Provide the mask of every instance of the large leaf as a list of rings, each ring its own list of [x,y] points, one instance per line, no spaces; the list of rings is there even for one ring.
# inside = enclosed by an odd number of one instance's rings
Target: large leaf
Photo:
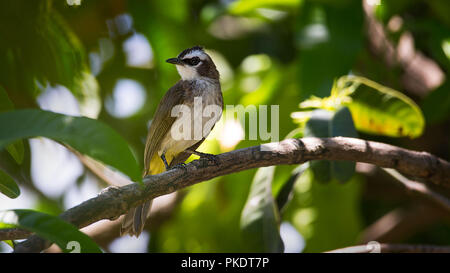
[[[0,112],[6,111],[14,109],[14,105],[8,96],[5,89],[0,85]]]
[[[134,181],[141,181],[140,171],[137,163],[126,141],[112,129],[103,123],[93,119],[82,117],[69,116],[52,112],[34,109],[27,109],[0,113],[0,128],[8,128],[0,131],[0,148],[19,139],[41,136],[65,143],[82,153],[113,167],[127,175]]]
[[[352,115],[347,107],[343,107],[336,112],[335,113],[331,121],[329,131],[330,137],[343,136],[357,138],[358,134],[355,128]],[[333,177],[340,182],[345,182],[349,180],[353,175],[355,171],[356,162],[344,161],[331,161],[331,165]]]
[[[281,187],[279,191],[276,195],[276,200],[277,206],[280,212],[282,211],[288,202],[292,199],[293,195],[293,189],[295,185],[296,182],[299,178],[309,167],[309,163],[304,163],[295,168],[292,172],[290,176],[284,183]]]
[[[352,114],[356,128],[361,131],[368,133],[385,135],[395,137],[408,136],[412,138],[420,136],[424,130],[425,122],[423,115],[419,107],[409,98],[403,94],[397,91],[362,77],[350,76],[344,76],[339,79],[337,83],[337,88],[338,96],[344,94],[350,97],[352,101],[343,103],[348,106]]]
[[[8,152],[18,164],[21,164],[23,162],[24,156],[24,147],[22,139],[7,146],[6,149]]]
[[[9,210],[0,212],[0,222],[20,228],[26,229],[36,233],[38,235],[56,244],[60,247],[63,252],[70,252],[74,248],[71,246],[76,246],[75,250],[84,253],[102,253],[101,249],[86,235],[78,230],[76,227],[69,223],[64,221],[58,217],[31,210],[17,209],[19,210]]]
[[[16,183],[8,174],[1,170],[0,171],[0,192],[11,198],[17,198],[20,194],[20,190]],[[12,156],[17,163],[22,163],[24,154],[24,148],[22,140],[19,140],[7,146],[6,147],[7,152]],[[0,112],[8,111],[14,109],[14,105],[8,96],[5,89],[0,85]]]
[[[348,108],[344,107],[335,112],[321,109],[313,111],[310,118],[306,124],[304,132],[304,137],[333,137],[338,136],[357,137],[357,133],[353,123],[352,116]],[[317,160],[311,162],[310,165],[314,173],[315,179],[321,182],[329,182],[333,178],[334,178],[341,182],[345,182],[353,176],[356,163],[347,161],[333,161]]]
[[[17,163],[21,164],[23,160],[24,154],[24,149],[23,142],[24,141],[20,140],[7,146],[6,149],[14,159]],[[1,85],[0,88],[0,112],[9,111],[14,109],[14,105],[11,100],[10,100],[6,91]]]
[[[358,237],[363,227],[360,214],[362,181],[360,175],[354,175],[351,180],[344,184],[340,184],[333,181],[327,184],[316,183],[314,176],[310,168],[295,182],[294,192],[294,196],[292,200],[285,209],[283,213],[283,218],[291,222],[302,235],[306,242],[304,252],[311,252],[315,253],[356,244]]]
[[[13,179],[7,174],[1,170],[0,171],[0,192],[11,198],[15,198],[19,196],[20,194],[20,190],[19,188]]]
[[[332,119],[333,115],[333,111],[323,110],[316,110],[312,112],[312,113],[310,118],[306,124],[304,131],[304,137],[330,137],[329,131],[330,123]],[[332,174],[331,162],[324,160],[315,160],[310,162],[310,167],[313,171],[315,175],[315,179],[320,182],[330,182]]]
[[[419,107],[409,98],[403,94],[386,86],[383,86],[364,77],[352,76],[343,76],[334,84],[330,96],[325,98],[320,98],[313,96],[300,104],[300,108],[318,108],[330,110],[335,110],[343,106],[347,106],[350,110],[352,114],[355,127],[359,130],[367,133],[383,135],[394,137],[401,137],[408,136],[412,138],[420,136],[424,130],[425,122],[423,115]],[[293,118],[299,113],[292,113]]]
[[[242,212],[241,219],[241,227],[247,246],[251,251],[260,252],[283,252],[284,248],[279,231],[279,214],[272,193],[272,181],[275,168],[274,166],[259,168],[255,175],[246,204]]]

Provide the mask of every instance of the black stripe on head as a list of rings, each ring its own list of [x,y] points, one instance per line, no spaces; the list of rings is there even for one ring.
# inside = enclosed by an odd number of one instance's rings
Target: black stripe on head
[[[201,46],[194,46],[194,47],[183,50],[178,56],[179,59],[181,59],[186,55],[192,52],[193,51],[200,50],[198,51],[203,51],[203,47]]]

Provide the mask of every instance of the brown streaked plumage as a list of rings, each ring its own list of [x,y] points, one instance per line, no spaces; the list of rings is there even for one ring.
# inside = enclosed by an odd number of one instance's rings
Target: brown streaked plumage
[[[177,58],[168,59],[167,62],[175,64],[182,79],[167,91],[157,107],[154,117],[149,129],[146,141],[144,160],[144,176],[148,175],[152,175],[163,172],[168,167],[173,167],[185,161],[201,144],[210,132],[207,132],[201,140],[190,139],[186,140],[176,140],[171,137],[171,129],[178,117],[171,117],[171,112],[174,106],[182,104],[192,109],[194,105],[194,97],[202,97],[203,109],[208,105],[216,105],[223,109],[223,99],[220,86],[219,78],[219,74],[210,56],[205,53],[201,47],[196,46],[185,50],[180,53]],[[128,233],[137,237],[142,232],[145,222],[149,215],[152,201],[148,201],[143,204],[130,210],[126,215],[122,223],[121,232],[122,235]],[[209,117],[208,118],[202,117],[203,125],[209,119],[214,118],[214,123],[220,119],[221,111],[219,116]],[[163,160],[166,160],[166,166]]]

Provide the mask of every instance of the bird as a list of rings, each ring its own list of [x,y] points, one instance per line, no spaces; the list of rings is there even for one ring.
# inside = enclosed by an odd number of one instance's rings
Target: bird
[[[175,58],[166,59],[167,63],[175,65],[181,79],[165,93],[157,108],[147,134],[144,156],[144,167],[143,176],[154,175],[176,167],[183,167],[184,163],[191,154],[195,154],[203,158],[217,162],[214,155],[196,151],[206,138],[222,115],[223,105],[223,99],[220,82],[220,75],[212,59],[201,46],[195,46],[184,50]],[[120,231],[121,236],[125,234],[138,237],[141,233],[150,212],[152,199],[130,210],[123,219]],[[187,107],[190,113],[188,120],[173,115],[173,110],[177,105]],[[190,137],[184,138],[174,135],[174,127],[182,121],[186,132]],[[200,120],[202,127],[200,136],[194,137],[194,120]],[[203,112],[208,106],[218,110],[203,116],[199,116],[198,112]],[[195,109],[196,103],[201,98],[201,109]]]

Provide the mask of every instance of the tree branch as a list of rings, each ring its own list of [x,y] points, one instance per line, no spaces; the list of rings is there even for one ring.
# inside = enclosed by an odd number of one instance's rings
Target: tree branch
[[[450,253],[450,246],[421,245],[397,244],[378,244],[378,246],[375,246],[374,243],[369,243],[371,244],[355,246],[333,250],[325,253]]]
[[[117,188],[109,187],[96,197],[88,200],[68,210],[60,215],[61,218],[81,228],[103,219],[115,219],[132,208],[146,201],[216,177],[249,169],[274,165],[289,164],[300,164],[312,160],[343,160],[364,162],[387,168],[392,168],[414,177],[425,179],[437,185],[450,187],[450,163],[444,160],[425,152],[417,152],[382,143],[367,141],[353,138],[338,137],[334,138],[316,138],[288,139],[278,143],[271,143],[242,149],[217,155],[217,165],[211,161],[200,159],[187,164],[184,168],[176,168],[160,174],[144,177],[144,188],[136,183]],[[39,252],[48,247],[49,243],[35,235],[16,246],[15,252]]]
[[[6,228],[4,229],[0,229],[0,241],[7,240],[15,240],[24,239],[28,237],[32,234],[32,232],[25,230],[17,228]]]

